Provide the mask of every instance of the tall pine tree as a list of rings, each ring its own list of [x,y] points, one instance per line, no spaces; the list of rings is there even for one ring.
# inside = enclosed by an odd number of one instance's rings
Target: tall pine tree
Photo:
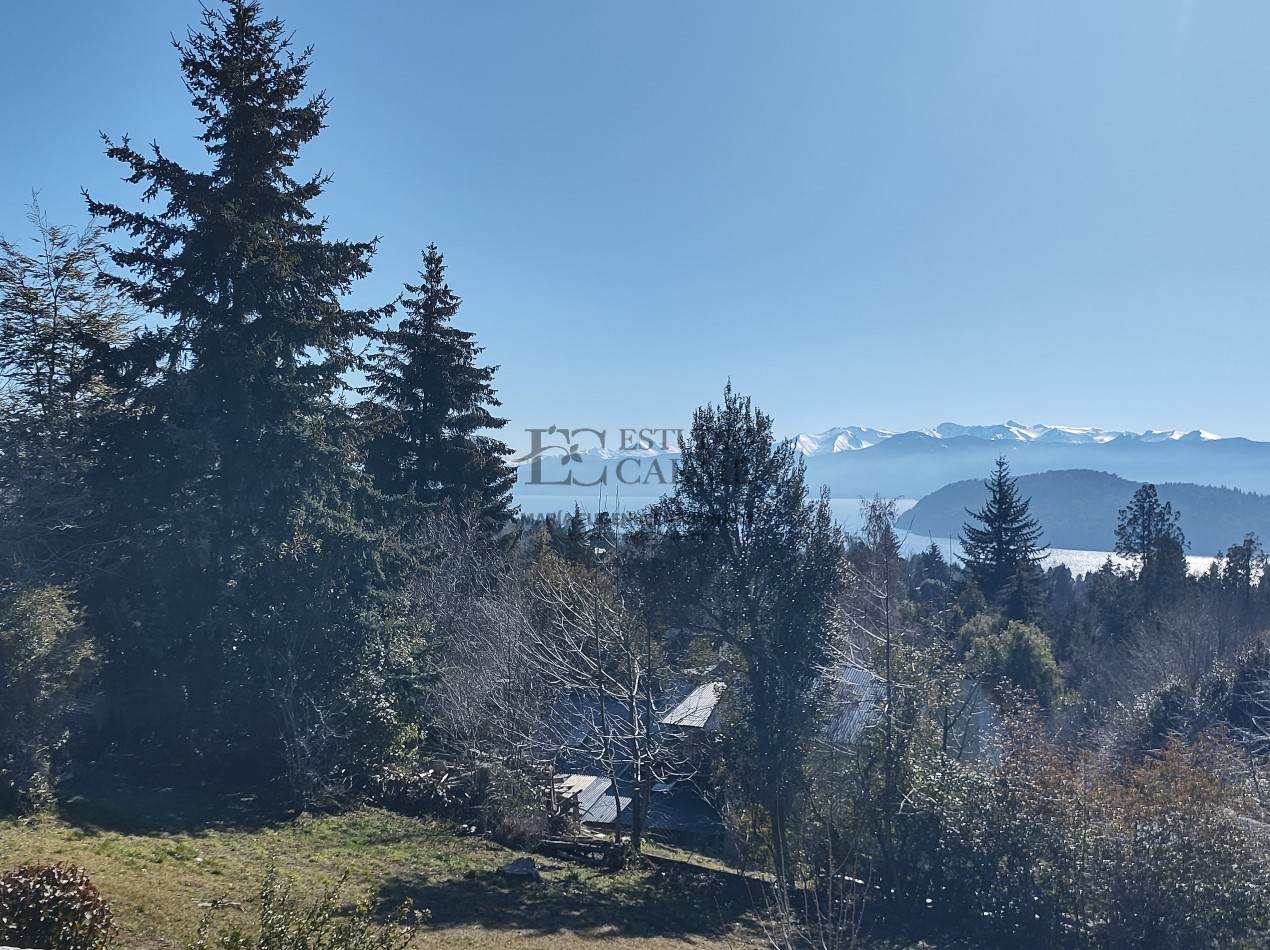
[[[1039,590],[1040,562],[1046,548],[1039,543],[1043,533],[1041,526],[1029,513],[1030,499],[1020,498],[1016,479],[1011,477],[1006,459],[999,457],[993,475],[984,483],[990,497],[979,511],[966,511],[978,524],[963,523],[961,542],[967,571],[989,601],[1002,601],[1013,619],[1028,620],[1034,593]]]
[[[1138,586],[1147,608],[1157,607],[1160,600],[1176,593],[1184,585],[1188,570],[1185,554],[1186,541],[1179,524],[1180,512],[1175,511],[1168,501],[1160,501],[1155,484],[1142,484],[1135,492],[1127,506],[1119,511],[1116,530],[1116,553],[1134,559],[1138,569]]]
[[[257,2],[227,0],[222,9],[205,8],[201,30],[174,44],[201,123],[210,170],[187,170],[154,146],[146,153],[107,139],[107,154],[126,165],[155,214],[89,200],[90,211],[132,240],[113,254],[119,288],[157,322],[120,352],[116,363],[127,420],[106,434],[114,467],[112,497],[123,542],[117,575],[99,590],[95,607],[109,634],[107,669],[119,716],[135,741],[160,740],[169,750],[217,757],[236,755],[286,771],[299,798],[310,802],[373,760],[404,726],[410,692],[410,646],[396,639],[388,608],[402,561],[388,509],[362,473],[354,420],[338,398],[343,374],[355,365],[354,338],[370,331],[377,313],[343,309],[339,297],[368,270],[373,244],[330,240],[309,207],[329,182],[323,175],[298,180],[290,174],[302,148],[322,130],[329,107],[324,95],[304,98],[310,51],[295,52],[280,20],[264,18]]]
[[[427,507],[448,503],[494,531],[504,526],[513,516],[511,488],[516,476],[505,459],[510,449],[488,432],[502,428],[507,422],[489,411],[499,405],[491,380],[498,367],[480,367],[475,362],[482,350],[473,340],[473,334],[451,325],[462,301],[446,285],[444,259],[434,243],[425,250],[419,285],[406,284],[407,296],[401,301],[406,314],[395,329],[381,333],[382,347],[372,358],[366,372],[370,384],[365,390],[381,417],[382,433],[371,443],[367,465],[380,489],[393,494],[410,494]]]

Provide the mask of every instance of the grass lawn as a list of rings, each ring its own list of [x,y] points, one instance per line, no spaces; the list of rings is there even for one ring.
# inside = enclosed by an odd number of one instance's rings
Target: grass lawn
[[[537,856],[545,880],[512,884],[495,873],[497,868],[521,854],[431,819],[415,819],[372,808],[336,815],[290,815],[268,810],[250,799],[198,791],[137,787],[111,775],[95,774],[78,782],[57,816],[0,822],[0,870],[39,860],[67,861],[84,867],[113,910],[121,932],[115,946],[134,948],[181,946],[192,937],[209,904],[219,903],[213,925],[248,925],[255,919],[257,892],[269,861],[294,882],[297,895],[316,895],[349,871],[344,895],[351,901],[373,889],[389,909],[407,898],[432,912],[431,922],[419,927],[415,947],[579,947],[597,943],[649,948],[713,945],[753,946],[762,942],[749,913],[751,903],[745,885],[734,876],[671,862],[616,873]]]

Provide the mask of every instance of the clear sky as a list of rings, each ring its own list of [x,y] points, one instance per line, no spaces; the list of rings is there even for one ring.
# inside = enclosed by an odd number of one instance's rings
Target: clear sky
[[[422,247],[436,241],[464,305],[455,323],[476,332],[498,374],[508,442],[524,449],[527,427],[686,427],[694,407],[720,397],[727,378],[774,417],[781,435],[852,423],[894,429],[1006,421],[1127,429],[1180,428],[1270,440],[1265,378],[1270,334],[1270,7],[1264,0],[1064,0],[1006,3],[695,0],[365,0],[266,0],[264,7],[315,49],[311,81],[333,98],[328,128],[305,152],[306,163],[336,176],[321,206],[335,238],[381,237],[374,275],[358,288],[356,302],[380,303],[415,276]],[[57,224],[85,221],[80,189],[133,206],[140,196],[102,152],[98,131],[158,142],[173,158],[197,163],[196,124],[169,39],[199,20],[194,0],[46,0],[8,4],[0,21],[0,234],[21,238],[31,189]]]

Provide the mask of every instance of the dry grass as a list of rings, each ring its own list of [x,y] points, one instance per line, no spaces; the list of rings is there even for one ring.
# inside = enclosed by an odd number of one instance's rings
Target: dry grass
[[[745,886],[734,877],[673,862],[617,873],[537,857],[544,874],[543,882],[509,883],[495,870],[519,854],[477,836],[462,835],[446,824],[369,808],[339,815],[286,815],[263,808],[252,800],[204,792],[136,787],[111,776],[95,775],[81,783],[56,817],[0,822],[0,869],[38,860],[68,861],[85,867],[115,912],[122,948],[181,946],[191,939],[207,906],[218,901],[217,924],[249,926],[255,912],[257,889],[271,860],[302,894],[315,895],[349,871],[348,898],[373,890],[388,909],[408,898],[432,911],[432,921],[420,929],[414,944],[421,947],[577,947],[602,942],[620,947],[663,948],[702,945],[753,946],[756,942]]]

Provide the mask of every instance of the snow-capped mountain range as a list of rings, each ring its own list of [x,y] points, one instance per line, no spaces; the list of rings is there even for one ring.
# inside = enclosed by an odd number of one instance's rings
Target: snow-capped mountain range
[[[1024,425],[1012,421],[997,425],[973,426],[945,423],[928,430],[900,432],[851,425],[793,438],[806,460],[806,482],[813,493],[827,487],[834,516],[850,530],[859,530],[860,498],[897,498],[903,529],[924,546],[932,538],[955,538],[967,509],[984,496],[983,483],[1001,456],[1035,500],[1056,558],[1070,565],[1065,547],[1097,548],[1094,568],[1105,559],[1117,509],[1130,499],[1134,483],[1153,482],[1185,512],[1187,538],[1195,538],[1194,555],[1220,550],[1249,530],[1270,536],[1270,443],[1218,436],[1206,431],[1154,430],[1139,433],[1070,426]],[[524,513],[567,518],[577,504],[584,510],[635,511],[673,490],[680,457],[674,440],[632,449],[595,442],[603,434],[590,429],[554,433],[555,445],[540,439],[538,452],[519,461],[514,497]],[[957,490],[956,496],[940,520],[940,499]]]
[[[946,422],[929,429],[915,430],[918,434],[937,439],[964,437],[1005,442],[1042,442],[1076,444],[1101,444],[1122,438],[1140,442],[1215,441],[1222,437],[1206,431],[1154,430],[1138,433],[1106,430],[1094,427],[1080,427],[1039,425],[1025,425],[1012,421],[997,425],[969,426]],[[801,452],[808,457],[829,453],[865,449],[901,434],[893,431],[855,426],[833,428],[817,434],[799,434],[794,441]]]
[[[917,499],[955,481],[987,478],[998,456],[1006,456],[1013,476],[1076,469],[1111,473],[1136,482],[1193,483],[1270,494],[1270,443],[1221,437],[1205,431],[1153,430],[1137,433],[1076,426],[1024,425],[1011,421],[996,425],[969,426],[947,422],[926,430],[899,432],[853,425],[794,437],[807,462],[807,483],[815,489],[826,485],[835,499],[884,497]],[[638,500],[658,497],[671,489],[679,454],[673,438],[627,450],[635,441],[612,438],[606,446],[596,429],[559,431],[540,441],[537,453],[519,460],[516,499],[531,510],[534,495],[571,509],[574,500],[595,502],[600,493],[619,494],[634,506]]]

